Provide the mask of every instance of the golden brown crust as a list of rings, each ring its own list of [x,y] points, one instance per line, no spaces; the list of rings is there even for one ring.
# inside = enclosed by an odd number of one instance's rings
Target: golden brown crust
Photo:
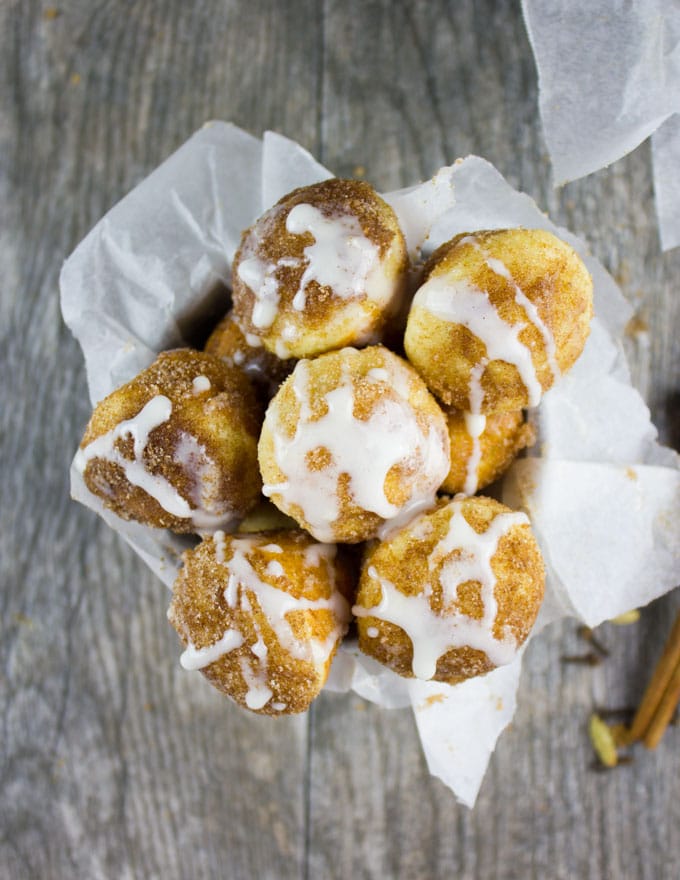
[[[165,482],[196,512],[195,518],[178,516],[166,509],[144,489],[130,482],[122,465],[101,454],[90,458],[84,466],[83,477],[88,489],[100,498],[119,517],[182,533],[196,532],[203,528],[199,511],[204,507],[228,518],[243,516],[258,500],[261,483],[256,456],[256,447],[262,413],[249,382],[242,374],[209,355],[187,349],[161,353],[153,364],[128,383],[116,390],[96,406],[80,445],[82,452],[94,441],[113,431],[120,423],[136,418],[144,407],[160,395],[167,398],[172,406],[169,418],[150,431],[141,460],[147,473]],[[132,438],[128,435],[115,441],[115,448],[125,461],[135,461]]]
[[[592,281],[585,266],[572,248],[546,230],[509,229],[460,234],[436,250],[425,267],[424,284],[435,278],[444,278],[453,286],[462,282],[485,293],[506,325],[522,325],[518,338],[530,351],[537,378],[544,392],[553,384],[554,377],[543,333],[516,297],[516,285],[534,306],[541,321],[554,340],[556,362],[561,374],[569,370],[585,346],[592,314]],[[462,410],[471,410],[470,387],[472,370],[486,354],[486,345],[465,326],[445,320],[420,307],[417,294],[406,325],[405,348],[409,359],[417,368],[435,394],[447,404]],[[516,365],[500,360],[491,360],[480,379],[484,393],[482,412],[516,411],[529,404],[529,396]],[[510,279],[489,264],[494,260],[506,267]]]
[[[256,347],[249,345],[242,331],[234,319],[233,310],[230,310],[213,330],[205,346],[205,352],[224,361],[227,365],[244,373],[248,378],[266,391],[268,398],[272,396],[283,380],[290,374],[296,363],[294,359],[282,360],[261,346]]]
[[[391,314],[397,309],[403,291],[408,263],[406,247],[396,216],[390,206],[364,181],[332,179],[295,190],[284,197],[243,234],[234,262],[232,281],[235,319],[244,334],[260,337],[266,349],[284,358],[309,357],[345,346],[375,341]],[[304,310],[300,311],[293,306],[307,263],[304,249],[315,243],[312,233],[293,234],[286,229],[286,222],[291,209],[300,204],[310,204],[328,218],[351,217],[357,220],[365,237],[377,247],[387,292],[387,302],[381,302],[365,294],[343,300],[329,287],[312,280],[307,284]],[[257,326],[253,319],[256,296],[239,275],[240,263],[254,257],[265,265],[274,266],[278,297],[276,316],[269,326]]]
[[[466,522],[479,534],[485,533],[498,514],[512,513],[509,509],[495,500],[481,496],[455,500],[441,499],[436,509],[423,515],[385,541],[377,542],[368,549],[364,560],[356,602],[358,608],[373,609],[381,602],[383,590],[380,578],[391,583],[402,595],[415,597],[429,594],[429,607],[437,616],[464,615],[477,621],[482,618],[484,607],[480,581],[467,581],[458,586],[454,606],[444,604],[444,593],[439,577],[443,566],[458,553],[465,559],[469,549],[438,557],[440,542],[447,536],[455,505],[459,505]],[[540,607],[544,590],[544,567],[539,549],[528,525],[518,524],[510,527],[500,539],[490,564],[496,581],[493,593],[498,607],[492,630],[494,639],[502,639],[509,630],[519,646],[526,640]],[[365,653],[405,677],[413,677],[413,643],[401,626],[370,615],[358,617],[359,648]],[[434,679],[452,684],[489,671],[496,667],[484,651],[464,645],[447,651],[438,659]]]
[[[280,469],[275,450],[275,435],[288,442],[328,414],[327,396],[347,381],[351,382],[353,397],[352,418],[366,422],[387,399],[405,403],[404,418],[410,418],[422,435],[436,437],[441,446],[442,454],[447,455],[448,445],[443,414],[417,373],[408,363],[382,346],[373,346],[362,350],[348,349],[323,355],[312,361],[301,362],[294,374],[285,381],[270,404],[261,433],[258,449],[260,467],[265,485],[278,486],[292,478]],[[332,540],[347,543],[358,543],[375,535],[385,518],[358,504],[353,493],[350,476],[341,473],[335,488],[339,512],[332,524]],[[415,449],[413,454],[405,457],[387,472],[384,484],[384,496],[390,504],[400,507],[406,504],[415,492],[424,487],[423,494],[435,491],[441,481],[441,475],[432,486],[427,482],[433,478]],[[275,490],[270,495],[272,501],[285,513],[292,517],[304,528],[314,533],[315,529],[303,509]],[[333,460],[333,450],[319,445],[306,459],[307,470],[311,473],[329,468]],[[296,386],[296,373],[303,368],[307,371],[305,404],[309,414],[302,420],[300,396]],[[351,426],[340,419],[331,440],[351,443]],[[308,476],[303,472],[295,475],[295,479],[305,480]]]
[[[202,672],[211,683],[242,706],[262,714],[279,715],[305,711],[324,685],[333,656],[349,621],[349,607],[354,589],[349,568],[342,557],[333,555],[334,548],[321,546],[301,530],[283,530],[245,536],[217,536],[205,540],[196,548],[184,554],[184,565],[175,583],[168,616],[186,647],[190,643],[198,650],[218,643],[227,630],[235,630],[242,638],[242,644],[202,668]],[[268,616],[267,589],[284,602],[286,626]],[[253,680],[271,692],[262,706],[254,700]],[[328,638],[333,643],[325,649],[320,649]]]
[[[521,451],[535,442],[535,432],[532,426],[524,421],[524,414],[521,410],[517,412],[505,412],[493,414],[487,417],[485,429],[479,438],[481,456],[476,471],[475,492],[483,489],[501,477]],[[451,409],[445,412],[449,434],[451,453],[451,468],[441,487],[441,491],[454,495],[464,491],[468,475],[468,469],[474,450],[474,441],[467,428],[465,414],[458,410]]]

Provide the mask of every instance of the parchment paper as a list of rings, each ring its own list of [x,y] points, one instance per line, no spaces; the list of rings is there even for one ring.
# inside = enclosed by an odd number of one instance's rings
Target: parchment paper
[[[656,203],[663,250],[680,245],[680,187],[677,170],[680,157],[680,37],[680,4],[675,0],[637,0],[600,3],[589,0],[573,0],[557,3],[553,0],[522,0],[525,20],[539,75],[539,104],[546,142],[552,161],[557,185],[586,175],[624,156],[651,135]]]
[[[647,407],[631,385],[620,339],[632,311],[611,278],[579,239],[555,227],[528,196],[515,191],[489,163],[473,155],[439,171],[430,181],[385,196],[397,212],[411,253],[425,255],[458,232],[517,226],[550,229],[572,244],[584,258],[594,278],[596,319],[583,356],[571,373],[549,392],[534,417],[540,440],[529,458],[516,462],[503,483],[503,500],[528,512],[548,566],[547,594],[537,627],[570,613],[593,625],[632,607],[643,605],[674,586],[680,560],[680,474],[677,454],[658,445]],[[241,230],[288,190],[329,177],[330,173],[293,141],[268,132],[261,142],[228,123],[210,122],[116,206],[94,228],[65,263],[60,277],[63,316],[83,348],[93,404],[150,363],[160,349],[180,344],[196,316],[217,303],[229,307],[225,288]],[[327,689],[354,692],[387,708],[412,707],[429,768],[468,806],[473,806],[495,741],[514,715],[522,656],[508,666],[456,686],[402,679],[347,645],[336,656]],[[93,509],[124,537],[168,586],[172,585],[186,541],[173,535],[119,520],[91,495],[72,466],[72,496]]]

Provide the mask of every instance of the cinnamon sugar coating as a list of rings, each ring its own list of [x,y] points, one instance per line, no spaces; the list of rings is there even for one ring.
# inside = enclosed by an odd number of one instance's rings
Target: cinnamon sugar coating
[[[408,265],[406,246],[393,209],[364,181],[333,179],[295,190],[285,196],[244,233],[234,261],[232,282],[235,319],[247,339],[260,339],[265,348],[282,359],[308,357],[349,345],[362,345],[376,341],[390,316],[398,309],[403,295]]]
[[[268,407],[258,449],[265,494],[282,510],[320,540],[356,543],[375,536],[382,523],[403,513],[409,507],[431,502],[449,467],[449,448],[444,415],[414,369],[408,363],[382,346],[374,346],[359,351],[351,348],[322,355],[312,361],[300,361]]]
[[[537,615],[544,592],[544,565],[526,517],[487,497],[459,498],[441,500],[435,509],[420,516],[386,540],[371,545],[365,556],[354,612],[358,617],[359,647],[365,653],[403,676],[430,679],[453,684],[489,671],[512,660],[529,633]]]
[[[249,344],[234,317],[233,310],[230,310],[214,329],[205,345],[205,352],[224,361],[227,365],[241,371],[269,397],[273,395],[283,380],[290,374],[295,364],[294,360],[282,360],[260,345],[254,346]]]
[[[475,442],[467,427],[465,414],[458,410],[445,410],[451,450],[450,469],[441,487],[442,491],[454,495],[464,491],[470,475],[468,471],[473,470],[472,479],[475,491],[482,490],[503,475],[521,451],[535,442],[535,433],[533,427],[525,422],[523,411],[497,413],[486,417],[484,429],[479,438],[479,462],[474,464]]]
[[[415,295],[409,315],[404,342],[407,355],[432,390],[444,403],[465,411],[488,414],[536,405],[544,391],[575,363],[587,340],[592,312],[592,279],[580,258],[570,246],[547,231],[517,228],[461,234],[439,247],[426,264],[423,283]]]
[[[262,413],[248,380],[238,371],[211,356],[185,348],[161,353],[151,366],[96,405],[75,458],[88,489],[119,517],[184,534],[219,528],[244,515],[258,500],[261,484],[255,451]]]
[[[220,531],[183,555],[184,565],[174,585],[168,616],[186,648],[181,661],[188,668],[198,668],[213,685],[243,707],[260,714],[277,715],[304,712],[324,685],[334,654],[349,623],[353,588],[349,569],[333,545],[322,545],[300,530],[277,530],[259,534],[226,536]]]

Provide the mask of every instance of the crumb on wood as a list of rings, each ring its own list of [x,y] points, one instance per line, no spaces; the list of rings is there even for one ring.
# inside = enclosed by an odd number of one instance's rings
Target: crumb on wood
[[[634,338],[649,331],[649,326],[645,317],[639,313],[635,313],[628,322],[625,328],[625,335],[631,338]]]

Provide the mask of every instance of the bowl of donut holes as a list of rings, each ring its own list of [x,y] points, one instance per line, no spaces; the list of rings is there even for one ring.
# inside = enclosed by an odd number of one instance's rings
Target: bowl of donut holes
[[[73,463],[88,490],[111,513],[122,520],[193,537],[175,582],[168,616],[182,643],[181,666],[198,672],[247,711],[274,716],[306,711],[321,690],[342,639],[352,638],[359,651],[398,675],[454,685],[512,662],[531,631],[544,594],[545,567],[527,516],[484,494],[535,437],[525,415],[576,361],[587,340],[592,309],[592,281],[576,251],[550,232],[520,228],[473,230],[445,241],[422,266],[412,266],[405,238],[393,208],[365,181],[330,179],[288,192],[244,230],[233,262],[231,287],[203,348],[172,348],[96,404]]]

